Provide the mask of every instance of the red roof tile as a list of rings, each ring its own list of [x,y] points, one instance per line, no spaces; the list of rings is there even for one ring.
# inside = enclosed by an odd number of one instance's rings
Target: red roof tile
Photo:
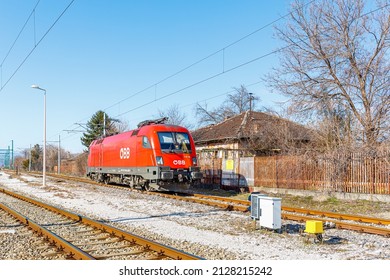
[[[250,111],[252,112],[247,111],[230,118],[220,123],[214,125],[210,125],[196,130],[192,132],[195,143],[215,142],[245,138],[249,138],[252,136],[260,137],[263,135],[269,134],[271,130],[280,130],[282,129],[287,132],[291,140],[303,140],[305,141],[310,140],[310,130],[301,125],[288,120],[265,113]]]

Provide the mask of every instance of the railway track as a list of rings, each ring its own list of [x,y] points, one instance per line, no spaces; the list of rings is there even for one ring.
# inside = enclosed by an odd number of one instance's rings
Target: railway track
[[[291,220],[303,223],[308,220],[313,220],[313,219],[325,222],[333,222],[336,228],[356,231],[366,233],[381,235],[386,237],[390,237],[390,228],[385,226],[390,225],[390,220],[363,216],[313,210],[282,206],[282,219]],[[222,208],[227,210],[247,212],[250,206],[250,201],[233,199],[226,197],[212,196],[200,194],[173,194],[150,192],[144,192],[146,193],[184,201],[203,204],[216,207]],[[106,185],[82,178],[64,175],[50,174],[50,176],[57,178],[106,186]]]
[[[386,226],[390,225],[390,220],[364,216],[347,214],[322,211],[305,209],[301,208],[287,207],[282,206],[282,219],[291,220],[304,223],[302,222],[315,219],[324,222],[333,222],[336,228],[356,231],[366,233],[381,235],[386,237],[390,237],[390,228]],[[210,200],[215,206],[224,205],[226,209],[241,211],[247,211],[250,205],[250,201],[239,200],[221,197],[210,196],[198,194],[194,194],[195,200]]]
[[[195,260],[200,258],[195,256],[121,230],[104,223],[81,216],[21,195],[4,189],[0,189],[0,194],[3,200],[7,201],[8,206],[0,202],[0,208],[33,230],[40,236],[44,236],[46,240],[50,241],[50,246],[55,246],[60,254],[65,254],[67,259],[104,260],[120,259],[133,260]]]
[[[1,203],[0,204],[0,233],[3,237],[2,240],[12,240],[12,242],[2,242],[0,253],[0,259],[27,259],[34,260],[41,259],[50,260],[67,259],[67,256],[65,252],[56,250],[50,241],[34,232],[32,228],[18,220],[12,213],[16,211]],[[25,250],[27,243],[30,250]]]

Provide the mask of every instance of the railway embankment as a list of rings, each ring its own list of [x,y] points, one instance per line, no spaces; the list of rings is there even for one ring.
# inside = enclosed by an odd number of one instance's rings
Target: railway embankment
[[[254,229],[252,221],[247,213],[239,211],[227,211],[221,208],[132,191],[127,188],[113,188],[95,185],[86,183],[53,178],[49,178],[46,188],[42,187],[41,178],[30,175],[17,176],[1,173],[0,178],[0,183],[2,187],[66,209],[110,224],[114,226],[152,240],[159,240],[164,244],[209,260],[257,260],[261,259],[288,260],[344,260],[348,259],[363,260],[381,260],[390,258],[390,238],[369,234],[334,228],[326,228],[324,234],[324,243],[320,244],[313,242],[308,243],[299,230],[301,223],[283,219],[283,226],[290,230],[279,233],[264,229]],[[341,208],[343,204],[336,201],[328,201],[328,205]],[[315,203],[312,198],[306,203]]]

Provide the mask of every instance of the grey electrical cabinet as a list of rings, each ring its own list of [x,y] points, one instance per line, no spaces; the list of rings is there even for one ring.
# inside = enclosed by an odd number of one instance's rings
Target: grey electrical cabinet
[[[259,220],[261,213],[260,206],[257,194],[251,194],[251,199],[250,197],[251,205],[251,218]]]
[[[264,196],[262,196],[258,198],[258,202],[260,206],[261,215],[260,218],[260,226],[263,227],[271,229],[280,229],[281,227],[281,198],[270,197]]]
[[[264,197],[267,195],[258,193],[252,193],[250,198],[251,204],[251,218],[254,219],[259,220],[261,216],[261,210],[260,201],[260,197]]]

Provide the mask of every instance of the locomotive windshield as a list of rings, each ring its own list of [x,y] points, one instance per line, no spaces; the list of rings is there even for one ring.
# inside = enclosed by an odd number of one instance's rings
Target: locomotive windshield
[[[158,132],[158,134],[161,150],[164,152],[172,152],[176,153],[178,152],[187,153],[191,153],[191,147],[189,137],[187,133],[177,132]]]

